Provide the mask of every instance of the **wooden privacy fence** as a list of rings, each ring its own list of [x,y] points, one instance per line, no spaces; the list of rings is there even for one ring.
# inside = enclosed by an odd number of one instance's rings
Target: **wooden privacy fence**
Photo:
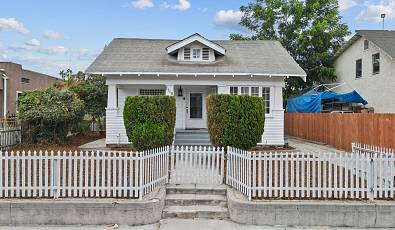
[[[157,187],[166,183],[168,178],[167,172],[169,153],[169,147],[165,147],[143,152],[88,151],[82,152],[49,152],[45,151],[33,152],[0,152],[0,196],[5,198],[12,197],[32,198],[51,197],[55,198],[64,197],[97,197],[142,198],[145,194],[150,192]]]
[[[395,114],[341,114],[319,113],[285,113],[285,134],[291,136],[299,137],[305,139],[326,143],[338,148],[350,151],[352,143],[365,143],[370,145],[387,147],[388,148],[395,148]]]
[[[358,152],[347,155],[342,155],[338,153],[283,153],[251,152],[228,147],[227,184],[235,188],[244,194],[250,199],[271,198],[302,199],[384,199],[388,198],[395,199],[395,155],[385,153],[372,155],[362,149],[358,149]]]

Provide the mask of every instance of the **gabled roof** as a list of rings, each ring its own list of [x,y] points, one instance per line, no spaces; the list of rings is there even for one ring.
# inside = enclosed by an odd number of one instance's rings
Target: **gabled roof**
[[[356,34],[349,40],[338,50],[334,56],[334,60],[338,57],[349,47],[356,41],[360,38],[363,37],[373,43],[381,49],[386,53],[393,59],[395,59],[395,31],[385,30],[356,30]]]
[[[194,42],[198,42],[201,43],[206,46],[211,48],[217,52],[223,55],[225,55],[226,51],[226,49],[219,45],[205,38],[199,34],[197,33],[194,34],[167,47],[166,49],[169,54],[170,54],[180,49],[181,48]]]
[[[212,42],[226,49],[226,55],[220,57],[213,62],[195,63],[178,61],[174,56],[170,55],[166,52],[166,48],[180,41],[174,40],[152,39],[120,38],[116,38],[110,43],[88,68],[85,72],[93,74],[146,74],[150,73],[165,74],[175,73],[182,74],[209,74],[228,75],[247,74],[281,76],[295,76],[305,78],[306,74],[302,69],[282,46],[278,41],[247,41],[217,40]]]

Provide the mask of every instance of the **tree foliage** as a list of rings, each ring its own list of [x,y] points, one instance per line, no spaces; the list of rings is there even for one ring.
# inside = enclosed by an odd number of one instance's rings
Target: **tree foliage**
[[[236,40],[246,39],[261,40],[279,40],[297,62],[307,73],[307,83],[298,78],[289,78],[285,80],[286,84],[285,95],[286,97],[298,94],[305,88],[320,84],[332,82],[337,79],[331,66],[331,59],[344,41],[344,37],[350,34],[347,25],[341,22],[341,17],[338,11],[338,0],[308,0],[304,1],[296,0],[256,0],[253,2],[245,5],[240,8],[244,15],[240,23],[254,34],[250,37],[245,37],[238,34],[232,34],[230,38]]]
[[[129,140],[137,150],[141,151],[164,146],[172,144],[175,125],[176,111],[176,106],[175,97],[167,96],[130,96],[126,98],[123,114],[125,127]]]
[[[55,143],[56,144],[65,142],[68,132],[71,131],[75,124],[79,124],[81,122],[84,115],[84,104],[75,94],[68,91],[60,91],[54,88],[47,88],[49,89],[25,91],[18,99],[18,106],[19,118],[22,124],[22,136],[24,143],[37,144]]]
[[[249,149],[256,146],[256,145],[260,140],[264,131],[265,115],[265,105],[262,97],[256,97],[244,95],[229,95],[219,94],[217,95],[211,95],[207,97],[208,128],[211,142],[216,146],[226,147],[227,146],[231,146],[244,149]]]

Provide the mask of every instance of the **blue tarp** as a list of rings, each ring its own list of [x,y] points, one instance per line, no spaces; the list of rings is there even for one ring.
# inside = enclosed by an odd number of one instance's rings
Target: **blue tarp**
[[[312,90],[305,94],[296,98],[288,99],[288,107],[287,111],[291,113],[293,112],[310,113],[317,113],[321,112],[321,104],[327,102],[335,101],[339,101],[345,103],[361,103],[365,106],[368,102],[361,97],[355,90],[351,92],[347,93],[337,93],[332,91],[328,91],[320,92]]]

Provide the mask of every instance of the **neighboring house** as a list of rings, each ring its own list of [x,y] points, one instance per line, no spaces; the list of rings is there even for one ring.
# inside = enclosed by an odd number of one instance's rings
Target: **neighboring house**
[[[21,65],[16,63],[8,62],[0,62],[0,104],[1,116],[10,116],[16,114],[16,103],[18,96],[22,94],[23,91],[33,89],[43,88],[53,86],[55,82],[59,81],[61,79],[47,75],[28,70],[23,69]]]
[[[128,140],[123,123],[123,111],[124,101],[127,96],[144,95],[174,95],[176,99],[176,129],[207,129],[207,118],[205,97],[212,93],[229,94],[245,94],[263,97],[266,103],[266,112],[265,131],[259,144],[284,145],[284,117],[282,89],[284,85],[284,77],[300,77],[305,79],[306,75],[303,70],[277,41],[210,41],[197,33],[182,40],[143,39],[121,38],[114,39],[88,68],[86,72],[92,74],[101,74],[106,76],[108,88],[108,104],[106,114],[106,143],[110,145],[127,144]]]
[[[395,113],[395,103],[393,99],[395,90],[395,31],[379,30],[358,30],[354,36],[335,54],[334,65],[336,70],[337,80],[340,83],[347,83],[344,87],[339,88],[340,91],[349,90],[351,88],[356,90],[364,99],[368,101],[368,106],[373,107],[375,111],[379,113]]]

